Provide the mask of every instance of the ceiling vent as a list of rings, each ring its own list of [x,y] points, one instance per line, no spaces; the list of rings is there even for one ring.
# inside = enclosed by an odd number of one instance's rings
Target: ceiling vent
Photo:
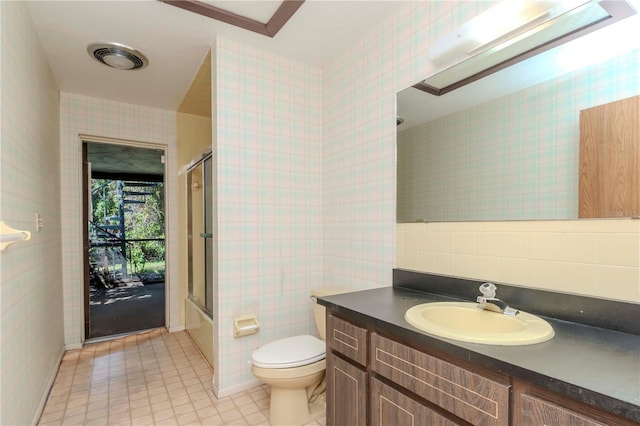
[[[504,0],[466,23],[453,32],[438,40],[430,47],[429,58],[436,71],[434,75],[415,85],[414,87],[438,96],[442,95],[516,63],[637,13],[626,1],[607,0],[537,1],[526,0],[522,1]]]
[[[148,59],[142,53],[135,49],[121,44],[108,42],[98,42],[90,44],[87,48],[87,52],[95,59],[101,63],[115,69],[122,70],[131,70],[142,69],[148,65]]]

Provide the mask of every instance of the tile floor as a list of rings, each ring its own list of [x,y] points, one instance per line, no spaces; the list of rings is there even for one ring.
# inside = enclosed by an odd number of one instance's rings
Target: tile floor
[[[164,328],[128,336],[100,343],[90,344],[79,350],[68,351],[65,355],[38,425],[122,425],[141,426],[150,425],[269,425],[269,386],[263,385],[218,400],[211,391],[212,370],[186,332],[168,333]],[[324,426],[325,418],[308,423],[313,426]]]

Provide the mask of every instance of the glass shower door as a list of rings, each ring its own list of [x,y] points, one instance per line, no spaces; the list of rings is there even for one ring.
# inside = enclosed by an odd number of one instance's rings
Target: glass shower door
[[[202,161],[194,165],[188,172],[187,178],[188,188],[188,221],[189,245],[188,249],[189,271],[189,298],[203,311],[211,318],[213,310],[213,279],[214,275],[213,266],[213,222],[212,159],[210,155]]]
[[[201,235],[204,239],[205,271],[205,310],[211,315],[213,311],[213,279],[214,275],[213,266],[214,251],[213,242],[213,216],[212,212],[213,206],[213,192],[212,157],[210,156],[204,160],[204,164],[204,229]]]

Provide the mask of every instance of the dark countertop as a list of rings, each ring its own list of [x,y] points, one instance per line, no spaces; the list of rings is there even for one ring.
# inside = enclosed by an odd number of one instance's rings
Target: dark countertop
[[[437,337],[421,331],[405,322],[404,315],[407,309],[417,304],[458,299],[398,287],[386,287],[318,298],[319,303],[335,311],[356,316],[359,320],[393,332],[409,339],[419,339],[424,344],[489,369],[529,381],[539,386],[627,418],[640,422],[640,336],[612,330],[544,317],[554,327],[555,335],[550,341],[531,345],[515,346],[497,346],[468,343]]]

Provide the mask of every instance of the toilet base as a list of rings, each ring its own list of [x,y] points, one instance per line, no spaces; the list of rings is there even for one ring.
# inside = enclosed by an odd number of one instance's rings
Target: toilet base
[[[271,386],[270,409],[270,424],[273,426],[298,426],[303,425],[317,418],[324,416],[326,412],[326,402],[324,394],[317,397],[315,401],[310,404],[307,397],[307,389],[280,388]]]
[[[298,367],[278,369],[271,369],[252,366],[252,371],[256,378],[265,383],[271,385],[270,408],[270,422],[272,426],[296,426],[303,425],[325,414],[325,397],[323,392],[324,388],[323,384],[326,367],[326,359]],[[317,391],[318,395],[314,395]]]
[[[308,422],[317,418],[326,416],[326,393],[321,394],[323,395],[318,396],[316,400],[313,403],[309,404],[309,417],[307,421]]]

